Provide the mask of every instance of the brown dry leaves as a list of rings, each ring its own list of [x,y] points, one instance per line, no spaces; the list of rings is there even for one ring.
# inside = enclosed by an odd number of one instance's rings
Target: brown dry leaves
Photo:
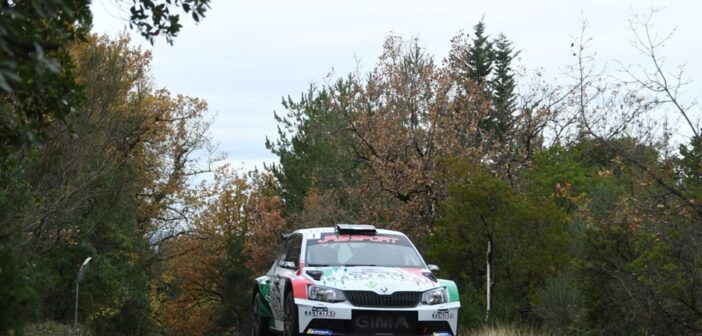
[[[168,257],[161,281],[161,288],[154,301],[155,307],[159,307],[158,316],[163,327],[172,335],[202,335],[219,328],[214,319],[224,299],[225,273],[231,259],[240,259],[238,255],[229,255],[229,253],[242,253],[242,251],[232,251],[228,246],[232,239],[244,237],[243,253],[246,263],[234,267],[245,267],[257,274],[263,273],[272,261],[284,224],[281,212],[281,201],[271,177],[264,174],[243,175],[225,166],[216,170],[212,184],[203,183],[190,199],[197,203],[191,205],[196,211],[190,227],[185,228],[185,233],[163,244],[162,254]]]

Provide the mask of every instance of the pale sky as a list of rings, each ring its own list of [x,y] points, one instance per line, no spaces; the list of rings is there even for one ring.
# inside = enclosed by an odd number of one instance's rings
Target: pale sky
[[[284,96],[298,97],[312,83],[322,83],[331,70],[338,77],[356,69],[357,60],[364,71],[372,67],[381,50],[384,38],[391,32],[407,38],[419,37],[421,44],[439,61],[446,56],[451,38],[462,29],[470,33],[474,25],[484,16],[488,32],[492,37],[503,32],[521,52],[519,64],[529,70],[543,68],[548,78],[562,78],[565,66],[573,62],[570,47],[573,36],[579,34],[582,16],[588,21],[593,48],[600,63],[616,69],[615,59],[628,64],[640,60],[628,41],[627,21],[633,13],[644,13],[651,7],[664,8],[655,21],[657,30],[664,34],[677,27],[672,41],[665,46],[666,64],[672,69],[686,63],[688,77],[698,81],[688,87],[687,97],[694,98],[702,92],[702,46],[699,35],[702,31],[702,1],[534,0],[494,1],[336,0],[214,0],[206,17],[199,25],[186,18],[184,27],[172,46],[159,39],[153,48],[133,33],[133,43],[153,50],[153,75],[158,86],[167,88],[172,92],[203,98],[209,103],[209,114],[215,118],[212,128],[212,136],[233,166],[249,169],[277,159],[264,147],[265,137],[277,138],[273,112],[285,113],[279,101]],[[114,36],[126,29],[127,8],[117,0],[93,0],[94,32]]]

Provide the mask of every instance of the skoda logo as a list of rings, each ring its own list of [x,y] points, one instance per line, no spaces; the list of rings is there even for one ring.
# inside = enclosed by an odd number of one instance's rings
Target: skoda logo
[[[388,290],[387,286],[384,285],[379,288],[379,289],[382,294],[387,294]]]

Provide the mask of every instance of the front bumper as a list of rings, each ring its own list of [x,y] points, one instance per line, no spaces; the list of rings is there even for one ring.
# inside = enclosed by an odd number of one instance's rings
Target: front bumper
[[[384,308],[356,307],[347,302],[335,303],[330,303],[300,299],[294,299],[298,309],[299,323],[299,332],[307,334],[330,335],[378,334],[387,335],[456,335],[457,329],[458,310],[460,306],[460,302],[452,302],[435,305],[420,305],[410,308]]]

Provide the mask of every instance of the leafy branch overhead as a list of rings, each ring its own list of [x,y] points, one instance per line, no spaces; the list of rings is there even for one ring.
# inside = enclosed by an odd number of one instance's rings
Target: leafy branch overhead
[[[44,137],[46,127],[55,120],[63,121],[74,112],[82,97],[81,87],[75,82],[73,65],[68,49],[71,44],[86,40],[92,24],[91,0],[33,0],[23,1],[1,0],[0,6],[0,111],[0,159],[4,159],[10,149],[38,142]],[[171,45],[182,27],[180,15],[186,14],[199,23],[209,8],[210,0],[132,0],[129,24],[152,44],[160,35]]]
[[[133,0],[133,5],[130,9],[130,28],[135,27],[149,42],[153,44],[156,37],[163,35],[166,39],[168,43],[172,44],[174,36],[175,38],[182,27],[179,9],[185,14],[191,17],[195,22],[199,22],[204,16],[209,7],[210,0],[164,0],[160,1],[144,0]]]

